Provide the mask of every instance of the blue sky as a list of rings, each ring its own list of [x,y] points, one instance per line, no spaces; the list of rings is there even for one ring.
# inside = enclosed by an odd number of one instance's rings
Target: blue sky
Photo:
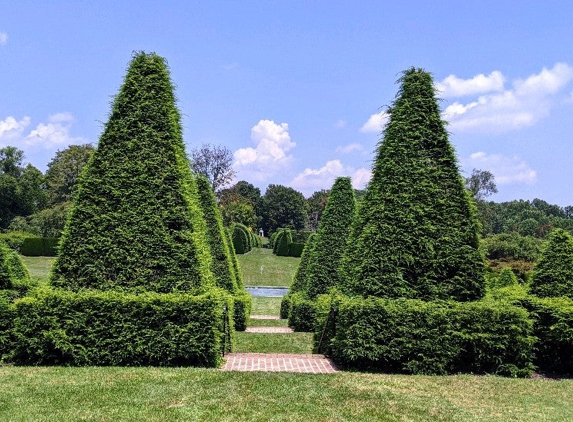
[[[352,175],[355,186],[361,188],[368,179],[374,151],[384,119],[384,108],[395,97],[399,72],[414,65],[432,72],[443,97],[442,106],[462,170],[467,174],[474,168],[493,171],[500,192],[491,198],[496,201],[539,198],[564,206],[573,204],[573,45],[573,1],[529,2],[493,1],[470,2],[296,1],[91,1],[8,1],[0,4],[0,146],[12,145],[25,150],[26,160],[43,171],[55,152],[73,144],[97,142],[133,51],[154,51],[168,60],[183,118],[184,138],[188,149],[207,143],[223,145],[234,152],[238,180],[246,180],[265,190],[269,183],[289,185],[308,195],[318,189],[329,188],[337,175]]]

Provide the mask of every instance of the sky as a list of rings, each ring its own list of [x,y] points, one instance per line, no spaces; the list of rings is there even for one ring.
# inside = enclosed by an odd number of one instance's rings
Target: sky
[[[539,198],[553,204],[573,205],[573,1],[565,0],[519,2],[498,0],[474,2],[446,1],[196,1],[23,1],[0,2],[0,147],[11,145],[24,150],[27,162],[44,171],[56,152],[72,144],[97,143],[134,51],[154,52],[167,59],[176,89],[187,151],[205,144],[222,145],[233,152],[237,180],[246,180],[265,191],[269,183],[291,186],[308,197],[317,190],[330,188],[337,176],[351,176],[355,187],[364,189],[387,116],[385,111],[396,95],[401,72],[413,66],[430,71],[440,93],[442,112],[464,176],[468,176],[474,168],[493,172],[499,192],[489,198],[497,202]]]

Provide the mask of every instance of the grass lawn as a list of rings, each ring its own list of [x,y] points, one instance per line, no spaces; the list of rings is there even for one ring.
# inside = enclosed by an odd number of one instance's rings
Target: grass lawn
[[[232,352],[267,353],[297,353],[308,354],[312,353],[312,333],[274,333],[257,333],[237,332],[235,346]]]
[[[478,420],[561,421],[570,420],[573,413],[573,380],[557,381],[537,379],[523,380],[484,376],[459,376],[439,377],[349,373],[326,375],[275,373],[259,373],[223,372],[212,369],[183,368],[49,367],[0,367],[0,420],[23,421],[56,421],[79,420],[104,421],[310,421],[406,421],[471,421]]]
[[[286,319],[282,319],[278,320],[279,319],[270,320],[250,319],[248,323],[248,326],[263,326],[282,327],[286,327],[288,322]]]
[[[32,279],[44,283],[48,281],[48,277],[51,269],[52,264],[56,257],[31,257],[21,256],[21,257],[29,272]]]
[[[243,272],[244,284],[247,286],[276,286],[289,287],[295,272],[300,262],[300,258],[290,257],[278,257],[272,254],[272,249],[255,248],[250,252],[243,255],[237,255],[240,264]]]
[[[252,297],[252,305],[251,314],[256,315],[279,315],[280,311],[280,305],[283,298],[277,297]]]

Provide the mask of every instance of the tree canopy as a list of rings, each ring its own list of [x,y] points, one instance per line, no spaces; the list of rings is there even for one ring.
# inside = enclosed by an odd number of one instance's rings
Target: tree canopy
[[[263,229],[268,236],[280,228],[291,228],[296,230],[300,230],[304,228],[306,220],[306,202],[304,196],[299,192],[292,188],[281,185],[270,184],[267,189],[263,198],[263,207],[264,211],[263,220]]]

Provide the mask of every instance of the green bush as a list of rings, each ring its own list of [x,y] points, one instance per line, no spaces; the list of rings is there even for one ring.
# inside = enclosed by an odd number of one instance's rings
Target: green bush
[[[378,145],[371,179],[354,222],[342,265],[344,290],[349,294],[394,298],[406,297],[427,300],[454,300],[467,301],[479,299],[485,294],[484,260],[479,248],[478,230],[479,226],[475,205],[469,196],[459,172],[458,162],[441,115],[432,75],[422,69],[411,68],[403,72],[399,92],[388,110],[389,120],[383,132],[383,139]]]
[[[564,297],[541,299],[531,297],[521,302],[531,312],[534,322],[534,334],[537,338],[535,358],[534,363],[539,371],[569,376],[573,376],[573,300]]]
[[[31,237],[36,237],[34,234],[25,232],[15,231],[9,232],[0,234],[0,238],[4,240],[8,247],[20,253],[20,249],[25,239]]]
[[[57,256],[58,252],[59,238],[49,238],[27,237],[23,242],[20,248],[20,253],[25,256]]]
[[[542,252],[541,257],[534,270],[533,278],[530,289],[531,293],[540,297],[554,297],[565,296],[573,299],[573,238],[569,233],[562,229],[556,229],[549,235],[547,244]]]
[[[282,298],[280,308],[280,318],[283,319],[288,319],[290,315],[292,307],[291,298],[290,292]]]
[[[330,193],[328,201],[324,210],[319,224],[314,247],[309,257],[306,280],[306,293],[310,299],[315,299],[318,295],[328,293],[329,289],[340,284],[339,275],[339,269],[342,256],[346,248],[348,238],[355,213],[355,198],[350,178],[346,177],[339,177],[335,181]]]
[[[229,228],[225,228],[224,233],[226,236],[229,247],[229,252],[231,256],[231,259],[234,271],[236,277],[237,287],[239,291],[244,291],[244,286],[242,270],[238,261],[232,239],[232,236]]]
[[[248,234],[243,225],[236,223],[233,225],[232,238],[232,242],[234,247],[235,253],[240,254],[246,254],[249,250]]]
[[[26,267],[17,253],[13,250],[7,247],[5,243],[0,238],[0,290],[15,290],[20,293],[15,293],[15,297],[25,294],[25,293],[30,286],[30,277]]]
[[[336,304],[335,335],[329,342],[334,360],[340,365],[362,368],[372,368],[389,372],[400,372],[414,374],[451,374],[460,372],[497,374],[511,376],[527,376],[531,374],[533,353],[532,323],[525,309],[501,303],[469,302],[427,302],[409,299],[383,299],[355,297],[341,300]]]
[[[290,229],[286,229],[277,237],[277,241],[276,256],[289,256],[289,249],[292,242],[292,237]]]
[[[507,233],[493,235],[486,237],[481,241],[481,245],[484,251],[486,258],[491,259],[509,259],[522,260],[532,262],[537,260],[541,251],[542,240],[531,236],[523,236],[515,232]]]
[[[273,254],[277,255],[278,246],[283,236],[285,235],[285,231],[289,229],[279,228],[276,232],[271,235],[271,239],[273,251]]]
[[[166,60],[153,53],[136,52],[133,56],[118,95],[114,97],[111,112],[95,151],[83,171],[61,241],[59,258],[54,263],[51,278],[52,285],[77,291],[84,288],[136,292],[151,291],[162,293],[197,291],[215,285],[210,268],[210,254],[206,239],[206,226],[199,205],[197,186],[191,172],[183,140],[180,114],[175,103],[175,96]]]
[[[170,366],[191,365],[216,367],[222,362],[221,355],[224,349],[230,350],[233,327],[233,300],[229,294],[219,289],[213,289],[201,295],[148,293],[136,295],[110,291],[106,292],[84,291],[75,293],[67,291],[45,289],[15,302],[15,312],[13,333],[15,341],[10,360],[15,363],[29,365],[81,365]]]
[[[242,291],[237,293],[233,296],[234,304],[234,324],[235,330],[239,331],[243,331],[246,329],[248,321],[249,320],[252,306],[252,298],[250,294],[246,291]]]
[[[288,325],[293,328],[294,331],[301,332],[312,332],[315,330],[316,316],[316,302],[308,299],[303,292],[298,292],[290,295],[290,302],[291,306],[290,313],[288,316]]]
[[[305,244],[304,243],[300,243],[292,242],[289,247],[289,256],[294,257],[301,257],[304,249]]]
[[[510,268],[506,267],[502,269],[502,270],[498,277],[493,280],[492,288],[501,288],[505,287],[514,286],[518,284],[518,279]]]
[[[14,316],[14,308],[6,298],[0,295],[0,363],[4,361],[4,356],[13,350],[13,334],[12,332]]]

